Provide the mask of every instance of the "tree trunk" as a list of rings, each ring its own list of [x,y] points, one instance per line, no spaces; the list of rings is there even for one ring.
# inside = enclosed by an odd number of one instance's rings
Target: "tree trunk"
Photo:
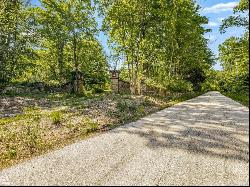
[[[76,51],[77,50],[76,47],[77,47],[76,44],[77,46],[76,41],[76,37],[74,34],[73,43],[73,57],[75,68],[75,80],[74,91],[75,93],[79,93],[79,75],[78,64],[77,60]]]
[[[64,78],[63,73],[63,61],[64,61],[63,57],[64,53],[63,55],[64,49],[64,42],[59,42],[58,45],[58,59],[59,73],[60,81],[63,81],[63,76]]]
[[[131,61],[131,69],[130,74],[131,72],[130,78],[131,76],[130,81],[130,91],[132,95],[135,95],[135,91],[134,76],[135,72],[134,71],[134,50],[132,45],[131,49],[132,47],[131,54],[132,52]]]

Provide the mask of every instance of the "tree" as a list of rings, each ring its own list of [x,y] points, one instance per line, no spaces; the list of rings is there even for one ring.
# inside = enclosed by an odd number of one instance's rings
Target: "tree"
[[[149,80],[166,87],[171,81],[171,79],[175,79],[176,81],[185,79],[189,80],[191,76],[199,75],[191,72],[197,72],[209,68],[213,64],[212,54],[207,45],[207,41],[204,37],[204,33],[208,31],[202,27],[208,22],[207,18],[200,16],[198,12],[199,8],[192,0],[173,0],[169,1],[159,0],[154,1],[148,0],[143,1],[135,0],[109,1],[105,0],[100,0],[100,12],[105,16],[104,21],[104,28],[110,38],[110,42],[116,51],[121,57],[127,67],[127,71],[131,87],[132,94],[141,94],[141,82]],[[200,80],[194,78],[196,86]]]
[[[222,33],[226,32],[226,29],[234,26],[238,27],[242,27],[246,30],[242,37],[230,37],[223,43],[219,47],[219,58],[221,62],[223,69],[223,74],[227,79],[231,86],[236,88],[232,91],[243,91],[248,92],[249,88],[249,24],[249,18],[248,14],[249,8],[249,0],[241,0],[239,4],[234,9],[234,15],[228,18],[224,20],[222,25],[221,25],[220,29]],[[239,15],[235,15],[238,12],[243,13]]]
[[[47,44],[52,45],[54,50],[55,48],[56,50],[57,64],[59,72],[60,81],[63,82],[64,74],[64,49],[68,39],[68,32],[66,24],[65,26],[65,22],[64,13],[67,5],[66,1],[50,0],[41,0],[41,3],[42,7],[38,7],[34,9],[34,10],[36,14],[36,19],[38,26],[39,24],[38,30],[41,36],[41,40],[43,45],[40,46],[43,47],[49,47],[45,45]]]
[[[34,25],[33,18],[30,11],[26,7],[27,2],[19,0],[2,0],[0,3],[0,64],[0,82],[7,82],[23,73],[23,72],[28,66],[32,65],[31,60],[34,55],[32,45],[34,41]]]
[[[75,67],[75,76],[76,84],[74,88],[75,88],[75,92],[78,93],[82,92],[84,88],[80,88],[81,86],[79,80],[80,75],[79,74],[79,52],[81,49],[81,43],[83,38],[85,39],[92,38],[96,31],[96,27],[97,25],[95,20],[93,16],[94,12],[94,8],[91,4],[91,0],[70,0],[67,5],[67,9],[65,12],[65,22],[68,29],[70,44],[71,42],[73,53],[73,59]]]
[[[240,0],[239,4],[234,8],[234,15],[230,16],[226,19],[225,19],[220,27],[221,34],[222,33],[226,32],[226,29],[234,26],[239,27],[244,27],[248,32],[249,30],[249,0]],[[237,15],[237,13],[243,13],[243,15]]]
[[[47,45],[41,46],[51,50],[56,49],[56,53],[59,70],[59,74],[62,82],[66,72],[63,73],[65,64],[64,59],[64,51],[66,46],[69,45],[72,46],[67,48],[72,52],[75,75],[76,86],[74,86],[76,94],[84,91],[83,85],[80,85],[80,78],[79,69],[80,63],[79,59],[80,51],[84,50],[82,42],[85,41],[92,40],[93,36],[97,31],[96,27],[97,25],[95,20],[93,16],[94,12],[94,8],[90,0],[41,0],[42,7],[35,8],[37,15],[39,26],[39,30],[41,34],[42,40],[47,40],[42,43]]]

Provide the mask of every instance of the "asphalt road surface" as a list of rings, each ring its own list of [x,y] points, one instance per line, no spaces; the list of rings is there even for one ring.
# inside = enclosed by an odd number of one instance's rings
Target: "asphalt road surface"
[[[208,92],[208,93],[153,114],[137,121],[115,129],[108,132],[68,146],[60,150],[54,151],[47,154],[27,161],[18,165],[0,171],[0,185],[249,185],[249,109],[226,97],[217,92]]]

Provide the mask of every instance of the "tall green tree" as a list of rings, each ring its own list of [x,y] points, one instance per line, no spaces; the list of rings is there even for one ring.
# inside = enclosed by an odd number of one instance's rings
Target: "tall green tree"
[[[85,88],[80,88],[79,77],[80,77],[79,72],[79,55],[82,48],[81,41],[82,43],[82,39],[85,39],[92,38],[95,33],[96,33],[97,29],[96,30],[97,24],[93,16],[94,12],[94,6],[92,6],[92,4],[90,0],[70,0],[67,5],[67,9],[65,12],[65,22],[68,29],[69,35],[69,39],[72,46],[73,54],[73,60],[75,68],[75,77],[76,83],[75,90],[76,94],[83,91],[81,90]]]
[[[237,27],[243,27],[247,30],[249,31],[249,0],[240,0],[239,4],[234,8],[234,15],[227,17],[229,18],[224,19],[222,25],[221,24],[220,29],[221,33],[227,32],[226,31],[226,29],[232,27],[236,26]]]
[[[225,78],[230,84],[233,89],[230,91],[244,91],[248,92],[249,88],[249,0],[241,0],[238,5],[234,9],[234,15],[231,16],[223,21],[223,23],[220,28],[221,32],[222,33],[226,32],[227,29],[231,27],[240,27],[244,28],[245,32],[242,37],[230,37],[223,43],[219,47],[219,58],[221,62],[223,69],[223,75]]]
[[[31,60],[34,55],[32,45],[34,41],[35,36],[34,35],[34,20],[31,13],[27,7],[27,1],[15,0],[1,0],[0,3],[0,82],[9,82],[14,78],[20,75],[24,71],[26,67],[32,65]]]
[[[42,6],[35,9],[37,15],[37,19],[39,26],[39,30],[41,34],[41,40],[48,40],[43,43],[49,45],[51,50],[55,49],[56,52],[57,62],[59,70],[59,75],[62,82],[65,77],[64,66],[65,66],[64,57],[64,50],[67,44],[72,47],[67,48],[72,52],[75,75],[76,84],[75,87],[75,92],[81,92],[80,89],[79,77],[80,79],[79,67],[81,62],[79,61],[80,53],[83,49],[82,41],[91,40],[98,30],[96,28],[97,24],[93,16],[94,12],[94,6],[92,5],[90,0],[41,0],[41,4]],[[49,47],[47,46],[41,46],[44,47]]]
[[[193,0],[173,0],[169,1],[163,0],[157,0],[153,1],[149,0],[142,1],[136,0],[126,0],[114,1],[100,0],[101,12],[105,17],[104,22],[104,26],[110,38],[110,41],[117,53],[120,53],[127,68],[128,77],[131,85],[131,92],[135,94],[140,94],[141,90],[141,84],[142,80],[146,81],[149,79],[154,82],[163,86],[167,86],[171,79],[180,80],[190,80],[198,86],[199,79],[193,76],[201,76],[203,69],[211,67],[212,63],[211,52],[207,46],[207,41],[203,35],[208,31],[202,27],[208,22],[207,18],[199,15],[198,8]]]
[[[41,0],[41,7],[38,7],[34,9],[36,14],[36,19],[38,26],[38,30],[40,34],[41,39],[40,37],[41,43],[41,47],[49,47],[45,45],[52,45],[55,50],[55,54],[57,59],[57,66],[58,74],[57,76],[59,77],[60,81],[63,81],[64,75],[64,50],[65,46],[68,41],[68,32],[67,27],[65,24],[64,12],[66,11],[67,6],[66,1],[50,0]]]

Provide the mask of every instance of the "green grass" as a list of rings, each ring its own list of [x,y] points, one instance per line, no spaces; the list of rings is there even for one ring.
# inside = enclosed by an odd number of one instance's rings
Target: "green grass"
[[[18,96],[28,99],[32,98],[36,101],[43,99],[53,103],[48,107],[38,106],[23,107],[22,113],[18,114],[13,117],[0,118],[0,169],[4,168],[49,151],[60,148],[71,143],[113,128],[126,123],[134,121],[140,118],[180,102],[194,97],[202,93],[171,94],[165,98],[145,96],[137,96],[113,94],[99,94],[89,97],[80,97],[68,94],[61,93],[47,94],[38,94]],[[0,96],[4,98],[8,96]],[[20,106],[20,103],[15,104]]]
[[[59,111],[55,111],[50,114],[52,121],[52,122],[54,125],[58,125],[62,123],[63,119],[63,113]]]
[[[27,120],[33,118],[36,120],[40,119],[40,118],[42,114],[41,115],[41,110],[37,107],[25,107],[22,114],[18,114],[13,117],[0,118],[0,126],[3,125],[11,124],[11,123],[20,121],[25,120]]]
[[[249,94],[247,93],[231,93],[225,92],[227,93],[222,93],[226,96],[229,97],[234,100],[238,102],[247,107],[249,107]]]

